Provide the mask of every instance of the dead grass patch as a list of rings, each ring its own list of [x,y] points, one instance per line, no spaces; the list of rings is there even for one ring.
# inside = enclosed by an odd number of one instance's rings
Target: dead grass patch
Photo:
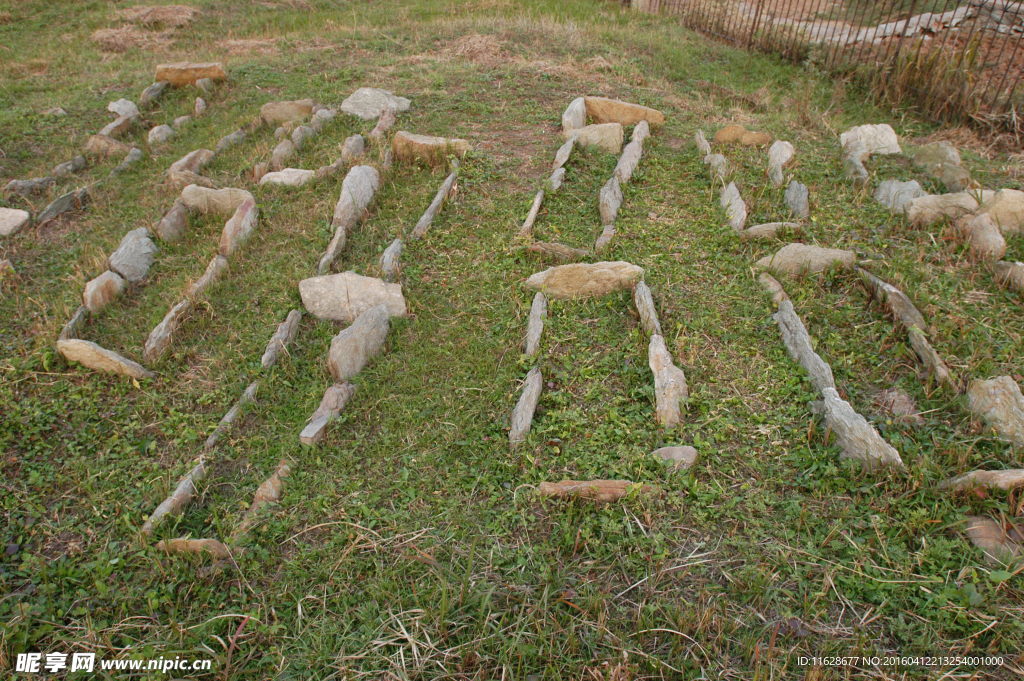
[[[498,65],[507,61],[508,55],[504,49],[504,42],[491,35],[486,35],[475,33],[462,36],[448,43],[440,52],[441,56],[449,59],[456,58],[466,59],[475,63],[490,66]]]
[[[236,39],[223,41],[222,45],[227,51],[231,55],[257,54],[262,55],[275,55],[278,51],[276,38],[268,38],[266,39]]]
[[[124,19],[130,22],[148,27],[155,26],[163,26],[177,28],[187,25],[199,14],[199,10],[190,6],[180,5],[167,5],[163,6],[142,6],[130,7],[119,10],[117,14]]]
[[[113,53],[121,53],[133,48],[152,50],[167,48],[174,41],[169,31],[144,31],[130,25],[124,25],[117,28],[98,29],[92,33],[91,38],[103,51]]]

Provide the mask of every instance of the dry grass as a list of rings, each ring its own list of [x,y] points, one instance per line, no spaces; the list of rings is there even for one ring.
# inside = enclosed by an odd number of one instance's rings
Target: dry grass
[[[226,51],[231,55],[244,55],[248,54],[269,55],[274,55],[278,53],[277,43],[277,39],[273,38],[265,39],[236,39],[223,41],[221,44]]]
[[[148,27],[155,26],[163,26],[177,28],[184,26],[192,22],[200,11],[190,6],[178,5],[166,5],[164,6],[140,6],[125,8],[118,11],[118,15],[130,22]]]
[[[169,31],[146,31],[127,24],[117,28],[98,29],[92,33],[91,38],[104,52],[115,53],[121,53],[134,48],[149,50],[158,50],[167,48],[173,43],[173,39]]]

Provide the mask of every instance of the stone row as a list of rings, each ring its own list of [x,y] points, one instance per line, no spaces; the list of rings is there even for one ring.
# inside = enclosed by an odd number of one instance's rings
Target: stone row
[[[640,120],[635,126],[630,141],[623,149],[612,175],[599,192],[599,212],[601,217],[602,231],[594,245],[594,251],[599,253],[605,250],[616,233],[615,221],[623,199],[622,186],[629,183],[642,155],[644,140],[651,134],[648,120]]]

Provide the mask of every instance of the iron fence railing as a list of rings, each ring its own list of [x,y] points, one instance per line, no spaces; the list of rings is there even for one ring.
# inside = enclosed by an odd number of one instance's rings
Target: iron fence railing
[[[877,96],[889,102],[912,106],[926,116],[939,121],[961,121],[965,119],[1021,135],[1024,127],[1017,113],[1024,114],[1024,3],[1005,0],[630,0],[634,9],[677,15],[683,25],[744,47],[774,53],[796,61],[810,60],[831,71],[850,74],[866,82]]]

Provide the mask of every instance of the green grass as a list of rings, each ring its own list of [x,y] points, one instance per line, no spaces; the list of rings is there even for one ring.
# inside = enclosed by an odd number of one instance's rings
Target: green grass
[[[912,230],[842,178],[837,132],[861,122],[891,122],[906,140],[935,131],[912,117],[875,109],[797,67],[713,43],[664,19],[621,12],[616,3],[572,2],[205,2],[200,17],[163,50],[104,54],[87,38],[94,29],[120,25],[113,2],[0,4],[11,20],[0,24],[0,180],[37,176],[70,157],[108,120],[107,101],[138,96],[159,61],[224,59],[231,79],[208,97],[210,109],[155,156],[97,188],[94,205],[74,218],[0,242],[19,274],[2,282],[0,318],[0,438],[6,554],[0,564],[0,666],[22,651],[93,650],[106,657],[199,656],[214,659],[212,679],[609,679],[620,662],[631,678],[779,679],[784,678],[939,678],[948,668],[825,670],[818,677],[797,663],[798,656],[1003,654],[1019,671],[1024,640],[1022,577],[991,570],[961,534],[965,514],[1010,512],[1006,497],[953,498],[934,489],[937,481],[975,467],[1021,467],[1020,454],[983,434],[960,400],[921,384],[907,341],[848,274],[785,284],[848,400],[873,421],[909,464],[906,474],[872,477],[843,462],[806,406],[814,391],[786,354],[750,265],[781,243],[741,244],[727,226],[691,139],[697,126],[709,134],[731,119],[792,141],[799,153],[791,174],[810,187],[813,217],[805,241],[857,250],[879,260],[872,269],[910,294],[928,319],[937,350],[963,378],[1020,374],[1022,307],[939,230]],[[205,437],[259,370],[259,357],[274,328],[299,301],[296,282],[314,273],[342,176],[297,191],[254,186],[246,171],[269,155],[275,141],[266,129],[216,160],[208,173],[220,184],[253,190],[261,211],[261,226],[155,368],[159,377],[140,386],[62,363],[52,348],[56,334],[125,231],[156,222],[176,194],[161,183],[169,163],[252,120],[262,102],[308,96],[332,106],[363,84],[385,87],[414,100],[396,128],[468,138],[476,150],[462,165],[458,189],[424,240],[406,244],[402,280],[411,315],[394,321],[385,352],[355,379],[357,395],[318,449],[300,448],[297,435],[330,380],[324,359],[336,325],[306,317],[288,354],[265,378],[260,397],[218,449],[212,471],[195,503],[156,535],[226,538],[280,459],[293,462],[282,502],[251,532],[236,565],[211,573],[207,560],[165,556],[136,534],[142,522],[198,453]],[[514,237],[559,143],[559,114],[571,98],[583,92],[613,96],[662,108],[669,122],[653,134],[623,204],[608,258],[644,266],[671,352],[687,373],[692,395],[683,426],[667,432],[656,427],[644,336],[626,293],[588,302],[552,302],[540,360],[547,385],[527,445],[508,452],[508,417],[530,364],[518,354],[532,295],[521,282],[542,266]],[[147,335],[215,251],[220,219],[195,219],[183,241],[162,247],[147,282],[84,326],[83,336],[137,359]],[[445,173],[403,166],[394,168],[337,267],[373,275],[386,244],[413,226]],[[598,234],[597,195],[615,160],[592,152],[572,157],[563,189],[547,201],[536,225],[537,238],[588,248]],[[662,493],[605,507],[538,501],[532,488],[543,479],[621,477],[656,484]],[[764,178],[764,151],[727,149],[753,222],[784,219],[782,192]],[[295,159],[302,168],[332,162],[346,136],[374,125],[341,117]],[[909,391],[925,412],[923,425],[907,426],[873,412],[873,393],[895,385]],[[965,161],[985,187],[1009,186],[1010,159],[964,151]],[[651,460],[651,449],[692,443],[702,456],[692,471],[674,475]],[[188,112],[197,92],[182,88],[145,114],[152,125]],[[279,38],[275,54],[227,54],[223,39]],[[922,177],[898,158],[871,160],[874,179]],[[99,163],[53,192],[105,177],[112,162]],[[472,33],[490,37],[481,52],[456,41]],[[1015,678],[1011,664],[980,670],[989,678]],[[39,114],[63,105],[66,118]],[[1006,257],[1023,257],[1019,238]]]

